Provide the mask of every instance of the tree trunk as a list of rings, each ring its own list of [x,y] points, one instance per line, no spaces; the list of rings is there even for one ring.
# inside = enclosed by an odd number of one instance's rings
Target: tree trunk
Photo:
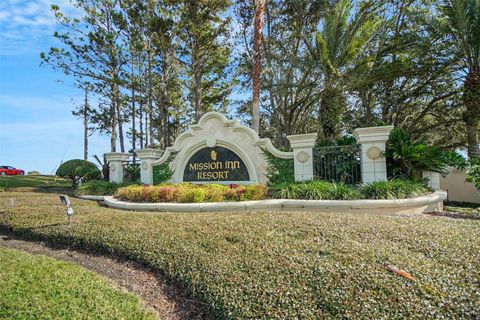
[[[111,106],[110,104],[111,111],[110,109],[111,115],[111,152],[116,152],[116,144],[117,136],[116,132],[117,128],[116,105],[116,97],[115,99],[113,84],[111,86],[112,97],[111,98]]]
[[[339,138],[340,132],[340,125],[342,116],[343,106],[343,100],[341,94],[341,92],[337,89],[328,85],[327,85],[322,94],[321,102],[320,119],[322,137],[327,140],[333,141]]]
[[[148,95],[147,99],[148,105],[148,109],[149,125],[150,145],[146,144],[151,148],[155,147],[154,146],[154,140],[153,119],[153,114],[152,93],[152,65],[151,56],[150,43],[149,41],[147,54],[148,56]]]
[[[83,111],[84,139],[84,160],[88,160],[88,110],[88,89],[86,88],[85,87],[84,106]]]
[[[132,68],[131,73],[132,81],[131,85],[132,85],[131,91],[132,109],[132,142],[133,160],[133,164],[135,164],[136,158],[135,159],[136,139],[136,118],[135,97],[135,65],[133,60],[132,63]]]
[[[144,147],[144,140],[143,121],[143,97],[140,98],[139,115],[139,127],[140,145],[140,149],[143,149]]]
[[[265,4],[265,0],[255,0],[254,32],[253,47],[253,59],[252,82],[253,91],[252,104],[252,128],[257,132],[259,132],[260,123],[259,110],[260,84],[260,79],[262,68],[261,54],[262,50],[262,36],[264,21]]]
[[[480,68],[476,70],[470,70],[464,82],[464,90],[463,99],[466,109],[463,115],[464,122],[466,123],[468,150],[468,155],[470,159],[480,157],[480,153],[478,136],[480,117]]]
[[[202,88],[202,77],[201,73],[198,69],[199,67],[197,66],[195,71],[194,69],[194,98],[195,118],[196,122],[198,122],[203,113],[202,106],[201,92]]]
[[[119,93],[117,88],[117,95],[116,93],[117,99],[117,104],[116,102],[117,108],[117,112],[118,132],[119,135],[120,149],[123,154],[125,152],[125,148],[123,130],[123,120],[121,110],[121,102],[119,98]]]

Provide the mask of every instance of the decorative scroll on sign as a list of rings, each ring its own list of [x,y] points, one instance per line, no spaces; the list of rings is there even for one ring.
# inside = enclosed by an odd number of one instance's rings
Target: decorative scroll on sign
[[[184,170],[183,181],[249,181],[250,179],[248,171],[246,166],[239,156],[231,150],[223,147],[205,147],[194,154],[189,160]]]

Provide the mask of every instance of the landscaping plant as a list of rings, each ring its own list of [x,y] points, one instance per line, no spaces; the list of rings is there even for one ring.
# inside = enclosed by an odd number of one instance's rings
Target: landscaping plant
[[[77,159],[73,159],[65,162],[59,166],[56,172],[56,175],[64,178],[72,180],[72,187],[75,188],[77,187],[80,181],[85,182],[96,179],[102,179],[101,173],[97,166],[89,161]]]
[[[271,188],[272,194],[275,198],[294,199],[321,200],[345,200],[368,199],[399,199],[415,197],[432,192],[429,188],[425,187],[422,183],[409,180],[394,179],[389,181],[378,181],[356,186],[349,185],[342,183],[332,183],[319,180],[315,180],[304,182],[297,182],[293,183],[276,185]]]
[[[121,319],[152,320],[156,318],[152,310],[145,310],[139,298],[118,288],[102,277],[75,264],[58,260],[41,255],[34,255],[18,250],[0,248],[0,293],[1,297],[0,306],[0,319],[102,319]]]
[[[72,199],[76,215],[73,223],[68,227],[56,194],[43,193],[0,193],[0,207],[7,204],[10,197],[14,196],[21,205],[7,214],[0,214],[0,230],[7,231],[14,235],[111,255],[139,262],[189,291],[191,299],[209,313],[210,319],[452,319],[476,319],[480,313],[480,302],[477,297],[480,280],[478,269],[480,242],[478,238],[480,221],[416,215],[381,215],[375,214],[255,211],[247,213],[201,212],[173,213],[132,212],[101,207],[96,202]],[[412,281],[389,271],[391,265],[411,275],[417,281]],[[15,255],[5,260],[3,268],[12,269],[11,261],[19,258]],[[1,305],[5,301],[5,286],[1,286],[0,312],[4,310]],[[47,281],[39,288],[55,284]],[[38,301],[26,300],[29,305]],[[109,318],[122,318],[112,314]],[[128,315],[123,319],[135,318]]]
[[[390,134],[386,150],[387,168],[391,177],[398,177],[410,179],[420,179],[422,171],[430,171],[437,172],[443,175],[447,174],[449,165],[459,168],[463,168],[467,165],[465,159],[460,155],[454,152],[447,152],[435,146],[432,146],[422,142],[418,142],[414,141],[408,132],[400,128],[394,128]]]
[[[244,186],[233,184],[228,186],[217,184],[208,184],[202,185],[186,183],[172,184],[164,184],[151,186],[145,185],[136,185],[120,188],[115,192],[115,197],[122,200],[137,202],[170,202],[187,203],[210,202],[233,201],[260,200],[266,198],[268,190],[266,186],[262,185],[252,185]]]
[[[113,195],[117,189],[123,186],[126,186],[126,184],[119,184],[107,181],[101,180],[92,180],[87,182],[83,183],[77,188],[75,193],[78,195]]]

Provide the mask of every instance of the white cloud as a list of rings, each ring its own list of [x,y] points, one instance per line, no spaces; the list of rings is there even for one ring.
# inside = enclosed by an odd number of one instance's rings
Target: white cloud
[[[52,35],[56,27],[56,21],[51,9],[51,4],[57,4],[68,16],[77,15],[78,10],[75,9],[72,3],[68,0],[2,0],[0,4],[0,55],[6,55],[19,54],[36,50],[47,42],[52,39]]]

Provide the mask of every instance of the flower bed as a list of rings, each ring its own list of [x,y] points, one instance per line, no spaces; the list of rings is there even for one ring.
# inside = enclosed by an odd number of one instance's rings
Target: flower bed
[[[189,203],[259,200],[268,198],[310,200],[348,200],[371,199],[400,199],[417,197],[428,194],[432,191],[419,182],[400,180],[393,180],[391,181],[380,181],[358,186],[353,186],[340,183],[333,183],[322,181],[313,181],[297,183],[284,183],[271,186],[270,190],[264,185],[251,185],[245,186],[233,184],[229,185],[211,184],[200,185],[187,183],[173,184],[163,184],[155,186],[137,185],[120,188],[115,193],[115,199],[136,202],[145,202],[158,203],[166,202]]]
[[[169,202],[188,203],[211,202],[234,201],[257,200],[261,200],[266,198],[268,189],[263,185],[252,185],[244,186],[233,184],[229,185],[211,184],[203,185],[184,183],[178,184],[164,184],[156,186],[130,186],[118,189],[115,194],[115,198],[122,200],[137,202]]]

